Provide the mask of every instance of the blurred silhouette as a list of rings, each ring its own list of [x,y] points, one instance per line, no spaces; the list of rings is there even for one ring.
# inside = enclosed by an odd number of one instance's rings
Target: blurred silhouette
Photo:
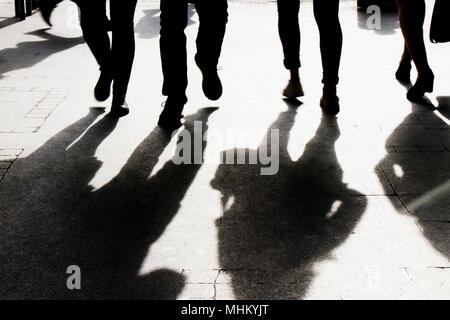
[[[342,32],[339,19],[339,0],[314,0],[314,15],[319,29],[320,37],[320,42],[323,70],[323,95],[320,104],[324,111],[335,116],[339,111],[339,99],[337,96],[336,87],[339,81],[339,70],[342,47]],[[300,6],[300,0],[278,0],[279,30],[280,38],[283,46],[284,56],[284,65],[291,72],[291,77],[283,93],[286,98],[296,98],[304,95],[300,80],[299,69],[301,66],[300,57],[300,31],[298,18]]]
[[[197,52],[195,58],[196,63],[203,75],[203,91],[206,97],[211,100],[217,100],[221,97],[223,88],[217,72],[217,67],[221,53],[222,45],[225,34],[228,15],[228,10],[227,0],[198,0],[194,1],[182,0],[178,1],[162,0],[160,5],[161,15],[160,47],[161,53],[162,69],[164,77],[162,92],[167,98],[164,109],[159,118],[159,126],[170,132],[181,127],[182,111],[187,101],[186,90],[188,84],[187,65],[186,38],[184,31],[187,27],[189,2],[194,3],[200,20],[197,38]]]
[[[445,231],[450,220],[449,208],[450,204],[450,156],[449,152],[450,128],[437,113],[450,120],[448,111],[450,98],[441,96],[438,100],[440,104],[437,110],[433,111],[421,104],[412,104],[412,111],[394,131],[386,142],[387,156],[378,164],[376,172],[381,175],[380,180],[388,179],[392,187],[395,191],[396,197],[390,197],[393,206],[401,213],[413,216],[424,235],[436,249],[450,259],[450,243],[448,239],[448,235]]]
[[[25,34],[32,35],[43,39],[39,41],[34,41],[20,42],[13,48],[7,48],[0,51],[0,55],[3,59],[0,62],[0,80],[2,75],[14,70],[24,69],[29,68],[41,62],[53,54],[67,50],[84,42],[82,37],[76,38],[65,38],[54,35],[48,32],[49,29],[42,29],[31,32]]]
[[[307,145],[301,158],[296,161],[292,161],[287,150],[290,131],[294,125],[297,109],[289,103],[289,109],[281,114],[268,130],[268,136],[264,138],[260,148],[264,148],[273,129],[279,130],[280,167],[279,174],[272,176],[260,176],[260,165],[220,165],[211,185],[222,193],[223,216],[217,221],[219,248],[219,260],[221,269],[230,277],[236,299],[298,299],[304,297],[314,277],[314,264],[323,260],[332,259],[332,252],[346,240],[360,219],[366,207],[366,198],[361,194],[348,188],[342,181],[343,172],[337,160],[334,146],[340,135],[337,119],[324,116],[315,135]],[[247,157],[260,150],[245,150]]]
[[[158,127],[137,147],[118,175],[101,188],[94,190],[88,185],[102,164],[95,156],[98,147],[114,129],[118,118],[107,116],[92,125],[100,113],[94,108],[88,115],[59,133],[28,157],[16,161],[13,169],[0,184],[0,244],[0,297],[26,299],[132,299],[175,299],[184,287],[185,280],[181,273],[169,270],[157,270],[147,274],[141,274],[142,264],[152,244],[157,241],[179,210],[180,204],[202,165],[176,165],[170,160],[156,174],[148,178],[170,140],[170,136]],[[79,265],[82,275],[82,290],[69,291],[66,286],[66,268],[71,265]],[[201,121],[206,131],[208,118],[215,109],[205,108],[186,118],[186,130],[193,135],[194,121]]]
[[[98,101],[104,101],[109,98],[111,90],[111,85],[114,81],[113,88],[113,99],[111,109],[112,115],[120,117],[129,113],[129,109],[126,101],[126,95],[134,58],[135,50],[134,25],[134,16],[137,0],[126,0],[128,1],[114,0],[110,0],[110,9],[111,21],[108,20],[106,13],[106,0],[72,0],[79,6],[80,12],[80,23],[85,40],[97,61],[100,67],[101,74],[94,91],[94,95]],[[56,6],[62,0],[40,0],[39,4],[44,20],[51,25],[50,19],[51,13]],[[108,30],[112,30],[112,45],[108,34]]]
[[[411,63],[413,60],[419,75],[416,82],[409,90],[407,96],[410,101],[417,102],[421,102],[425,93],[433,91],[434,81],[434,75],[430,67],[428,62],[426,49],[424,41],[423,28],[425,17],[425,13],[426,5],[424,0],[409,1],[407,0],[396,0],[399,12],[400,24],[405,41],[404,50],[398,69],[396,73],[396,78],[401,82],[410,83]]]
[[[145,15],[140,21],[136,24],[135,29],[141,39],[151,39],[156,37],[160,35],[160,9],[149,9],[143,11]],[[190,5],[188,8],[188,26],[194,24],[192,18],[195,13],[194,6]]]

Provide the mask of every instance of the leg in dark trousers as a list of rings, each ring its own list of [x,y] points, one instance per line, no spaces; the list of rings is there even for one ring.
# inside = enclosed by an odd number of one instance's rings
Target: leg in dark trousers
[[[300,58],[300,50],[301,36],[299,24],[299,18],[300,0],[277,0],[278,10],[278,27],[284,55],[284,65],[289,70],[298,69],[301,67]]]
[[[107,19],[106,10],[106,0],[77,0],[76,2],[80,9],[80,23],[83,31],[83,35],[89,47],[97,61],[100,67],[101,75],[94,91],[97,100],[102,101],[106,100],[110,96],[111,83],[114,79],[113,92],[112,112],[121,117],[129,112],[125,100],[135,52],[134,25],[134,16],[136,5],[136,0],[129,0],[125,1],[117,0],[110,0],[110,6],[111,22]],[[108,32],[108,31],[112,31],[112,47]]]
[[[187,101],[185,92],[188,84],[187,69],[186,36],[184,32],[188,21],[187,14],[188,4],[186,0],[161,0],[161,20],[160,45],[162,68],[164,78],[163,89],[163,94],[171,99],[175,99],[184,105]]]
[[[228,14],[227,10],[228,6],[226,0],[217,0],[213,1],[209,0],[196,0],[196,9],[199,16],[200,24],[196,43],[197,45],[197,52],[196,59],[201,68],[203,67],[208,68],[217,69],[218,62],[220,57],[228,19]]]
[[[335,115],[340,112],[339,99],[337,96],[336,88],[339,81],[339,70],[341,58],[343,39],[342,31],[339,19],[339,0],[314,0],[314,14],[319,29],[320,37],[320,43],[323,72],[323,78],[322,82],[324,85],[322,98],[320,104],[324,112],[331,115]]]
[[[106,16],[106,0],[79,0],[74,2],[80,7],[80,24],[83,32],[83,36],[86,42],[100,67],[100,71],[111,74],[112,72],[111,63],[112,57],[110,39],[108,35],[107,25],[105,24]]]
[[[197,45],[197,52],[195,60],[203,75],[203,81],[202,85],[205,96],[211,100],[217,100],[221,97],[223,90],[221,82],[217,72],[217,68],[220,57],[228,19],[228,7],[227,0],[218,0],[214,1],[208,0],[195,0],[197,12],[199,16],[200,24],[196,43]]]
[[[341,57],[343,38],[342,32],[339,20],[339,0],[314,0],[314,14],[319,29],[320,37],[320,42],[323,70],[323,85],[336,86],[339,81],[339,70]]]
[[[300,81],[299,70],[301,66],[300,57],[300,51],[301,37],[299,21],[300,0],[277,0],[278,14],[278,26],[279,34],[283,49],[284,57],[284,65],[290,72],[291,77],[286,87],[283,92],[283,96],[290,98],[296,98],[304,95],[303,89]]]
[[[168,97],[163,111],[160,117],[158,124],[167,131],[171,131],[181,127],[182,111],[187,100],[186,89],[188,84],[187,67],[186,38],[185,31],[188,21],[188,2],[195,3],[200,22],[197,40],[197,54],[195,60],[203,74],[203,91],[210,100],[217,100],[222,94],[222,85],[217,74],[217,67],[221,52],[228,17],[226,0],[161,0],[161,18],[160,45],[163,75],[164,76],[163,95]]]
[[[131,73],[135,54],[134,16],[137,2],[137,0],[110,0],[110,7],[112,34],[112,57],[114,85],[113,86],[113,104],[124,104]]]

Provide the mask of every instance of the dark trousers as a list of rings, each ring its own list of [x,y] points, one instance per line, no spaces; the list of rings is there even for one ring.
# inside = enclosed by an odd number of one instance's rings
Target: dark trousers
[[[339,19],[339,0],[314,0],[314,15],[319,29],[320,37],[320,43],[323,71],[323,83],[329,85],[336,85],[339,81],[339,70],[342,48],[343,37]],[[299,18],[300,0],[278,0],[279,32],[283,47],[284,57],[284,64],[287,69],[297,69],[301,66],[300,57],[300,44],[301,40],[299,24]]]
[[[85,40],[97,61],[102,72],[110,73],[114,79],[113,92],[114,97],[125,97],[126,95],[131,73],[135,52],[134,21],[134,17],[137,0],[110,0],[110,24],[106,15],[106,0],[75,0],[80,9],[80,20],[81,26]],[[112,30],[112,45],[108,34],[108,30]]]
[[[228,9],[227,0],[161,0],[161,18],[160,45],[162,65],[162,69],[164,77],[163,90],[163,95],[181,100],[185,103],[187,99],[185,92],[188,84],[186,41],[185,31],[188,21],[188,3],[194,3],[199,17],[200,24],[196,42],[197,46],[197,51],[196,60],[205,69],[217,67],[221,52],[222,45],[225,33],[228,16]]]

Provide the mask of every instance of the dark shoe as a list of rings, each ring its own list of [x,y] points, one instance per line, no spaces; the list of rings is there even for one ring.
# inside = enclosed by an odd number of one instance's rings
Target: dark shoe
[[[407,97],[409,101],[415,102],[422,101],[426,92],[430,93],[433,91],[434,85],[434,75],[432,71],[430,71],[425,75],[419,75],[419,76],[415,84],[408,90]]]
[[[184,103],[173,100],[168,99],[165,104],[164,109],[161,114],[159,118],[158,125],[167,132],[171,133],[176,130],[183,126],[181,119],[183,118],[182,111],[184,107]]]
[[[320,106],[325,114],[334,116],[338,114],[340,111],[339,98],[337,97],[336,88],[334,87],[332,88],[324,88],[322,97],[320,101]]]
[[[111,85],[113,80],[111,76],[108,74],[104,72],[102,72],[96,85],[94,91],[94,95],[97,101],[104,101],[108,99],[111,93]]]
[[[217,67],[208,67],[201,63],[197,56],[195,56],[195,60],[197,65],[201,71],[203,76],[202,88],[204,93],[207,98],[214,101],[219,99],[222,96],[223,90],[222,84],[217,72]]]
[[[395,75],[397,80],[403,83],[410,83],[411,79],[410,81],[411,65],[411,63],[409,63],[401,62],[399,66]]]
[[[56,7],[56,5],[51,1],[39,1],[38,4],[38,6],[41,12],[43,20],[50,26],[52,26],[52,24],[50,20],[52,12]]]
[[[113,100],[113,103],[111,107],[110,115],[118,118],[123,117],[129,114],[129,109],[128,104],[124,101],[120,103],[115,103]]]
[[[289,99],[292,99],[304,96],[304,92],[301,83],[300,79],[296,80],[289,80],[289,81],[286,87],[283,91],[283,96]]]

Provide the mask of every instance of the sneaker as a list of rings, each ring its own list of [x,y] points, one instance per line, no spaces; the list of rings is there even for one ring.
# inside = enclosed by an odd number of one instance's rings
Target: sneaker
[[[300,80],[289,80],[289,81],[286,87],[283,91],[283,96],[289,99],[292,99],[305,96],[304,95],[304,93]]]
[[[110,115],[118,118],[123,117],[129,114],[129,107],[125,100],[121,103],[115,103],[113,100],[113,103],[111,107]]]
[[[219,99],[222,95],[223,91],[223,87],[220,79],[218,75],[216,67],[211,68],[201,64],[201,63],[197,56],[195,56],[195,60],[197,65],[201,71],[203,76],[202,86],[205,96],[209,99],[215,101]]]
[[[173,101],[175,100],[168,99],[164,105],[164,109],[161,114],[159,118],[158,125],[167,132],[171,133],[176,130],[183,126],[181,119],[183,118],[182,111],[184,107],[184,103],[180,103]]]

